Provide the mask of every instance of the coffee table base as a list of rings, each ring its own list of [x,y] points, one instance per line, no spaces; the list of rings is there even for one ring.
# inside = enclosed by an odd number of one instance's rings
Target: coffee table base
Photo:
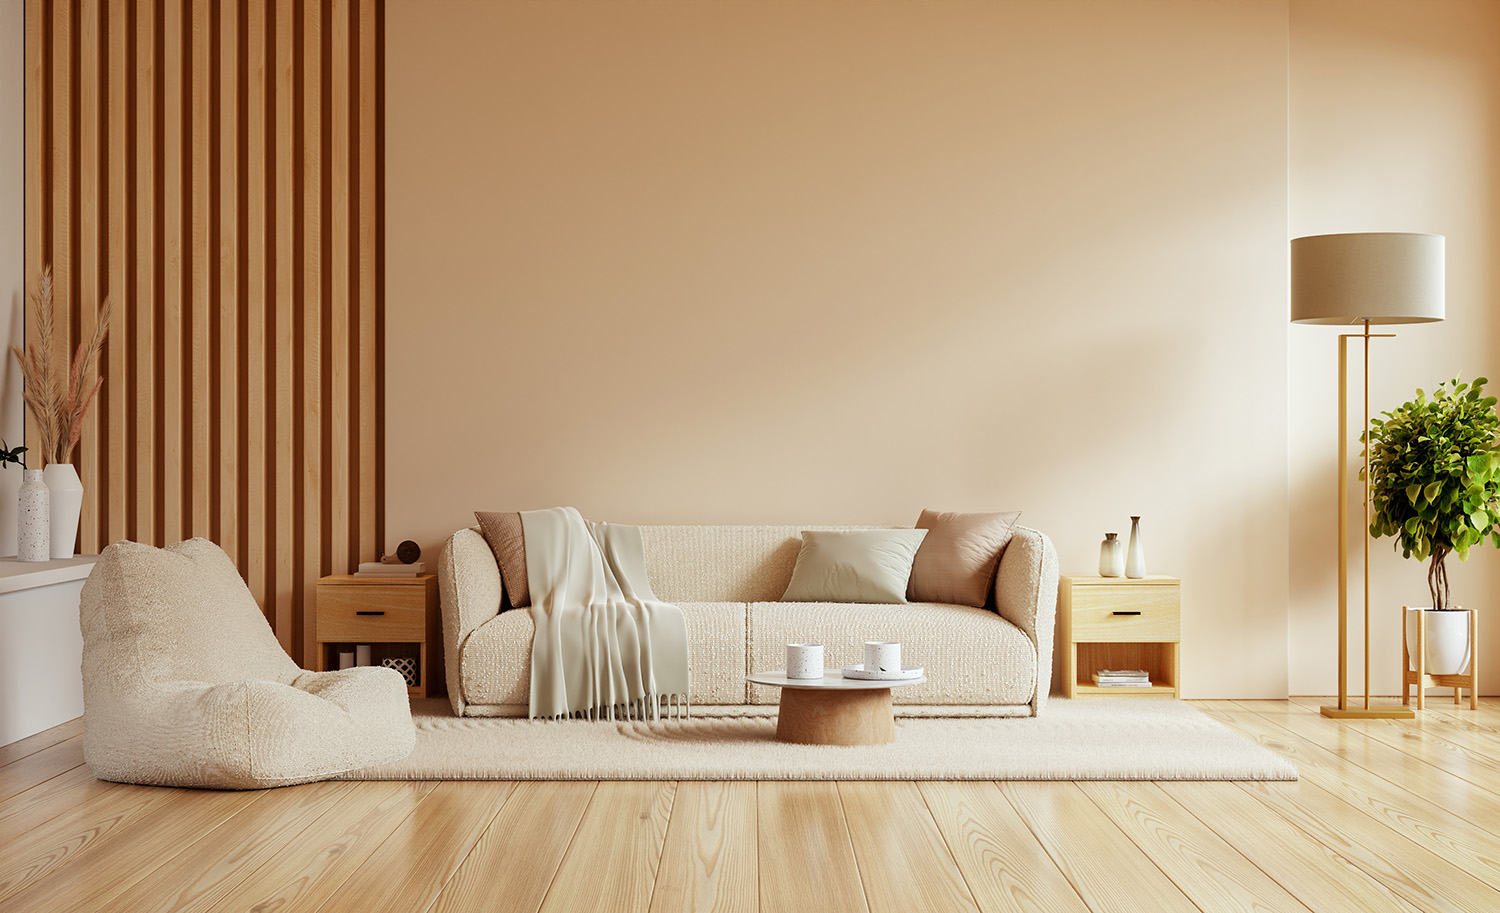
[[[776,737],[782,741],[803,744],[852,746],[886,744],[896,741],[892,695],[890,688],[844,689],[816,689],[784,687],[781,692]]]

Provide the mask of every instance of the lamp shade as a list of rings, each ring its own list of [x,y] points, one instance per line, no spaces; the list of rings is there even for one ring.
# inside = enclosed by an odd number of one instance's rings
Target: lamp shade
[[[1445,315],[1444,236],[1418,233],[1345,233],[1301,237],[1291,240],[1291,322],[1330,325],[1399,324],[1442,321]]]

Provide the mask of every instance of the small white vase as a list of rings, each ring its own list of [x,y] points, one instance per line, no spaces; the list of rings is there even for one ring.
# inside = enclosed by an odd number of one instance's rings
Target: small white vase
[[[1127,558],[1125,570],[1125,576],[1129,578],[1143,578],[1147,575],[1143,543],[1141,539],[1139,528],[1140,516],[1131,516],[1132,524]]]
[[[1105,539],[1101,544],[1099,576],[1104,577],[1120,577],[1124,575],[1126,562],[1124,544],[1118,537],[1118,533],[1107,533]]]
[[[48,488],[43,479],[43,470],[23,470],[23,483],[19,489],[18,504],[18,527],[17,532],[18,560],[24,562],[43,562],[50,559],[50,500]]]
[[[43,477],[50,493],[51,509],[51,539],[50,556],[54,559],[68,559],[74,556],[84,491],[81,481],[73,465],[65,463],[49,463],[43,471]]]
[[[1407,641],[1412,671],[1416,668],[1417,627],[1419,618],[1425,617],[1425,633],[1426,673],[1431,675],[1462,674],[1468,670],[1471,656],[1469,609],[1455,609],[1439,611],[1425,608],[1414,608],[1407,611]]]

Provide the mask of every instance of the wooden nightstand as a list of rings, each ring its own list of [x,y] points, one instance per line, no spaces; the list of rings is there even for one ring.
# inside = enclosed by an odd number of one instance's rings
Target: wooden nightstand
[[[316,648],[312,653],[317,672],[337,668],[339,651],[353,651],[358,644],[371,644],[372,664],[378,666],[385,658],[410,657],[418,662],[418,684],[407,689],[411,698],[423,698],[439,690],[436,683],[443,682],[440,666],[441,633],[436,574],[405,578],[375,578],[335,575],[321,578],[317,584],[315,630]]]
[[[1059,614],[1065,696],[1180,696],[1180,579],[1166,576],[1152,576],[1136,579],[1117,577],[1061,576],[1059,592]],[[1092,683],[1092,674],[1099,669],[1145,669],[1153,681],[1150,687],[1100,687]]]

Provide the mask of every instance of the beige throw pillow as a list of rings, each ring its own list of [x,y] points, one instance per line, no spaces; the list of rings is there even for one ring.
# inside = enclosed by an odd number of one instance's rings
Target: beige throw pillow
[[[803,531],[803,542],[791,579],[782,601],[797,602],[904,603],[914,558],[927,532],[919,529],[895,529],[891,530],[827,531]]]
[[[908,599],[914,602],[929,602],[984,607],[993,582],[1001,552],[1012,537],[1021,512],[985,513],[958,513],[923,510],[916,526],[929,531],[916,555],[907,592]]]
[[[504,590],[513,608],[530,607],[530,602],[523,528],[519,512],[476,512],[475,515],[499,565]]]

